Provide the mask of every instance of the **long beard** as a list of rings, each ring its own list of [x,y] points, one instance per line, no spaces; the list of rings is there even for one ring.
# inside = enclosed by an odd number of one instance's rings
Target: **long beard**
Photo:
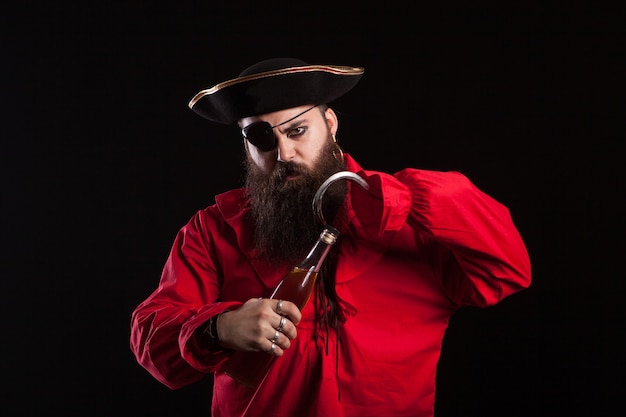
[[[328,145],[323,149],[312,170],[293,162],[277,162],[274,171],[269,174],[263,172],[248,158],[246,162],[246,174],[245,185],[250,197],[251,207],[250,215],[255,226],[255,243],[260,257],[278,265],[286,263],[293,266],[303,259],[319,236],[322,227],[315,215],[312,204],[314,195],[322,183],[331,175],[346,168],[344,161],[336,158],[333,152],[335,145],[329,141]],[[323,196],[323,211],[325,220],[330,223],[343,203],[347,188],[344,182],[339,182],[330,186]],[[285,179],[292,173],[300,174],[294,181]]]

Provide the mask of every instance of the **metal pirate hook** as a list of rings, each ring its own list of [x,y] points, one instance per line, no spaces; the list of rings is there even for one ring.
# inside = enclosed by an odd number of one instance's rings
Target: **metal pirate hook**
[[[341,171],[332,175],[323,182],[316,192],[313,199],[313,210],[319,221],[323,225],[327,224],[323,214],[322,205],[323,196],[327,189],[335,182],[342,179],[346,179],[351,180],[359,184],[360,186],[369,191],[369,186],[366,181],[355,173],[348,171]]]

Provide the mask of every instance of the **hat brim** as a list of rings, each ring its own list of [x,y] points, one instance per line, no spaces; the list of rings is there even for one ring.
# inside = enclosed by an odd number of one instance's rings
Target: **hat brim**
[[[188,105],[194,112],[211,121],[227,124],[233,123],[242,118],[276,111],[308,104],[327,104],[339,98],[353,88],[364,73],[363,67],[332,66],[328,65],[304,65],[267,71],[243,76],[220,83],[211,88],[200,91],[190,101]]]

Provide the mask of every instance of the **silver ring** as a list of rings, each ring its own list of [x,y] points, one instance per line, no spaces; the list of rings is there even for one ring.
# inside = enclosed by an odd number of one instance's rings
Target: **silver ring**
[[[277,340],[280,334],[280,332],[281,331],[277,330],[276,329],[274,337],[271,340],[272,344],[273,343],[277,342]]]
[[[277,303],[276,309],[276,313],[280,315],[282,315],[282,304],[283,300],[281,299],[279,299]]]
[[[281,319],[279,324],[277,328],[276,329],[277,332],[281,332],[283,328],[286,321],[286,317],[285,316],[281,316]]]
[[[267,352],[268,354],[273,355],[274,355],[274,352],[276,345],[273,341],[272,344],[270,348]]]

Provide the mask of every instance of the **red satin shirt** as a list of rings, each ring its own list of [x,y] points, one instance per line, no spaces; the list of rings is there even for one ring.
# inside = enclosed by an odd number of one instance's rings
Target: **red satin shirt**
[[[248,206],[241,188],[217,195],[215,204],[197,212],[176,236],[157,289],[133,311],[131,323],[131,348],[140,364],[158,380],[172,389],[184,387],[214,372],[212,411],[214,417],[241,416],[247,406],[246,416],[316,416],[331,417],[434,416],[435,376],[445,330],[452,314],[462,306],[488,307],[531,284],[529,255],[506,207],[478,189],[461,173],[406,169],[392,175],[364,170],[347,154],[348,169],[367,179],[371,193],[351,182],[338,242],[339,250],[336,290],[344,321],[339,328],[314,338],[314,299],[307,304],[292,347],[276,360],[251,404],[252,390],[242,386],[220,371],[227,354],[202,350],[193,333],[211,316],[238,306],[250,298],[269,295],[291,265],[278,268],[253,257],[251,229],[244,219]]]

